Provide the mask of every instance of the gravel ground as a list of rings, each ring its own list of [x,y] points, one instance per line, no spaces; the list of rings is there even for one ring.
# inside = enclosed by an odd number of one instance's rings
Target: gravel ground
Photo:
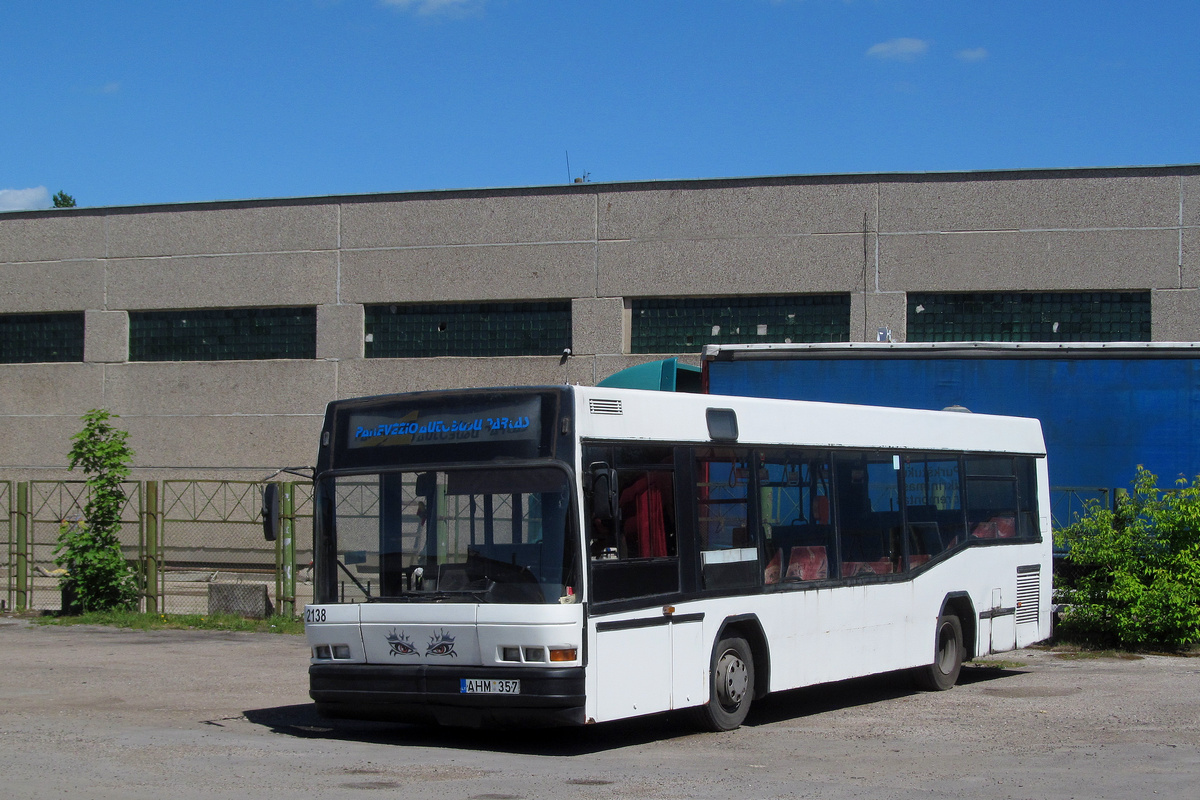
[[[140,632],[97,627],[43,627],[0,617],[0,798],[341,798],[393,796],[450,799],[796,797],[847,798],[1196,798],[1200,769],[1200,659],[1153,656],[1142,658],[1067,658],[1051,650],[1027,650],[995,658],[1001,667],[967,667],[960,685],[946,693],[916,693],[901,676],[881,676],[774,695],[758,703],[744,728],[725,734],[697,734],[675,719],[663,716],[589,728],[530,733],[457,731],[388,724],[325,721],[316,716],[306,694],[307,647],[301,637],[185,631]]]

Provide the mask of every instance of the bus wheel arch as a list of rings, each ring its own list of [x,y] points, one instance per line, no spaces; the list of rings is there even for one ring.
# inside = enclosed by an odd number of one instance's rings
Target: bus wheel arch
[[[758,617],[752,614],[727,617],[723,622],[714,641],[714,647],[724,638],[739,637],[745,640],[749,646],[754,661],[755,685],[754,699],[762,699],[768,692],[770,673],[770,659],[766,636]]]
[[[709,701],[694,709],[695,721],[703,729],[713,731],[729,731],[740,726],[748,714],[752,701],[766,694],[768,657],[765,637],[758,619],[750,615],[746,617],[726,619],[714,641],[709,664]]]
[[[918,688],[930,691],[946,691],[957,683],[963,663],[972,651],[965,633],[967,621],[974,622],[969,597],[954,593],[945,599],[935,625],[932,662],[914,669],[911,674]]]
[[[963,661],[974,659],[977,655],[977,617],[968,592],[951,592],[943,601],[939,617],[951,615],[958,617],[961,626],[964,646]]]

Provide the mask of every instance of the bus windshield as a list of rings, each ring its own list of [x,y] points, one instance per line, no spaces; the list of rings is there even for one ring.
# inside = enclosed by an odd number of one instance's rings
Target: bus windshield
[[[403,602],[569,603],[577,601],[579,560],[570,512],[571,485],[566,470],[555,467],[491,468],[389,472],[325,478],[318,483],[318,518],[315,544],[318,603]]]

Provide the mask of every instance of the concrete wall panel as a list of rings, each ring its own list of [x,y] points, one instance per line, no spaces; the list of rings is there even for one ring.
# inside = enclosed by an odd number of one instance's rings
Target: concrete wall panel
[[[46,477],[65,479],[82,479],[80,473],[66,473],[73,436],[80,430],[82,424],[76,416],[0,416],[0,439],[4,444],[0,461],[5,471],[0,477],[6,480],[40,479]],[[37,471],[51,469],[65,474],[43,475]]]
[[[201,254],[247,253],[336,249],[338,207],[334,202],[308,205],[246,206],[227,208],[196,208],[188,207],[159,211],[116,212],[108,217],[108,255],[113,258]]]
[[[888,328],[891,333],[891,342],[902,342],[906,340],[907,293],[901,292],[878,293],[874,292],[864,294],[860,291],[851,294],[850,341],[878,341],[878,333],[881,328]]]
[[[1191,228],[1182,230],[1181,237],[1179,258],[1180,262],[1180,280],[1182,288],[1200,288],[1200,228]]]
[[[1180,177],[1180,197],[1183,226],[1200,226],[1200,176],[1194,175]]]
[[[417,303],[504,300],[544,300],[594,296],[594,244],[559,244],[555,245],[518,245],[351,251],[342,254],[341,302],[370,303],[408,302]]]
[[[124,311],[115,311],[87,310],[85,314],[84,361],[115,363],[128,361],[129,345],[129,320],[128,313]]]
[[[122,421],[130,433],[129,442],[136,453],[136,466],[150,469],[164,466],[197,469],[217,468],[261,470],[260,478],[276,469],[287,466],[312,465],[315,461],[323,414],[307,416],[169,417],[124,417]]]
[[[47,364],[0,364],[0,415],[30,416],[53,415],[66,415],[76,419],[89,409],[104,406],[104,366],[97,364],[67,363]]]
[[[1172,230],[1131,231],[1033,232],[901,235],[881,236],[879,280],[883,290],[926,291],[1072,291],[1164,288],[1178,287],[1178,230]]]
[[[1193,289],[1167,290],[1153,292],[1151,296],[1152,341],[1200,341],[1200,290]]]
[[[69,212],[54,212],[46,215],[23,217],[0,215],[0,262],[50,261],[98,258],[105,256],[104,217],[93,214],[82,215]]]
[[[347,203],[342,206],[341,229],[341,246],[348,249],[365,248],[505,243],[565,242],[592,241],[595,237],[595,196],[589,193],[478,197],[422,197],[399,201]]]
[[[129,259],[108,261],[108,308],[113,309],[144,310],[206,308],[304,306],[336,302],[337,253],[333,252],[296,252],[292,253]]]
[[[606,354],[620,354],[622,349],[625,309],[623,299],[619,298],[593,298],[577,299],[572,302],[572,348],[575,355]]]
[[[1019,230],[1029,229],[1161,227],[1178,225],[1179,187],[1178,177],[1077,177],[1057,179],[1010,179],[971,174],[962,178],[887,182],[880,183],[880,231],[887,232]]]
[[[814,233],[861,233],[865,221],[869,230],[875,227],[875,185],[870,183],[831,183],[826,184],[780,185],[604,192],[599,197],[599,239],[679,239],[740,236],[772,236]]]
[[[365,323],[364,307],[360,304],[327,305],[317,306],[317,330],[316,355],[318,359],[351,359],[364,357]]]
[[[598,256],[598,295],[634,297],[801,293],[850,291],[860,282],[863,264],[863,238],[860,234],[767,238],[621,242],[601,242]]]
[[[249,361],[133,363],[109,366],[106,371],[105,397],[109,406],[124,416],[175,415],[183,416],[240,414],[260,415],[322,414],[326,403],[333,399],[336,365],[327,361],[280,360],[276,361]]]
[[[339,396],[344,398],[426,390],[505,386],[558,385],[569,383],[591,383],[593,371],[590,358],[573,356],[564,363],[557,357],[515,357],[504,359],[474,358],[377,359],[341,362],[338,387]]]
[[[0,264],[0,313],[32,313],[85,310],[103,308],[104,298],[104,262],[99,260],[51,261],[40,263]]]

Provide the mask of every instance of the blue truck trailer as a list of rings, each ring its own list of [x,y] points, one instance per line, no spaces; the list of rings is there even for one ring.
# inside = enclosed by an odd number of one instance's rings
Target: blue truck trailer
[[[1049,457],[1049,471],[1058,523],[1067,523],[1087,498],[1111,498],[1113,491],[1128,488],[1139,464],[1159,475],[1159,486],[1167,488],[1179,477],[1192,479],[1200,474],[1200,343],[898,343],[706,345],[701,358],[701,386],[709,393],[932,409],[960,406],[977,413],[1035,417],[1042,421]]]

